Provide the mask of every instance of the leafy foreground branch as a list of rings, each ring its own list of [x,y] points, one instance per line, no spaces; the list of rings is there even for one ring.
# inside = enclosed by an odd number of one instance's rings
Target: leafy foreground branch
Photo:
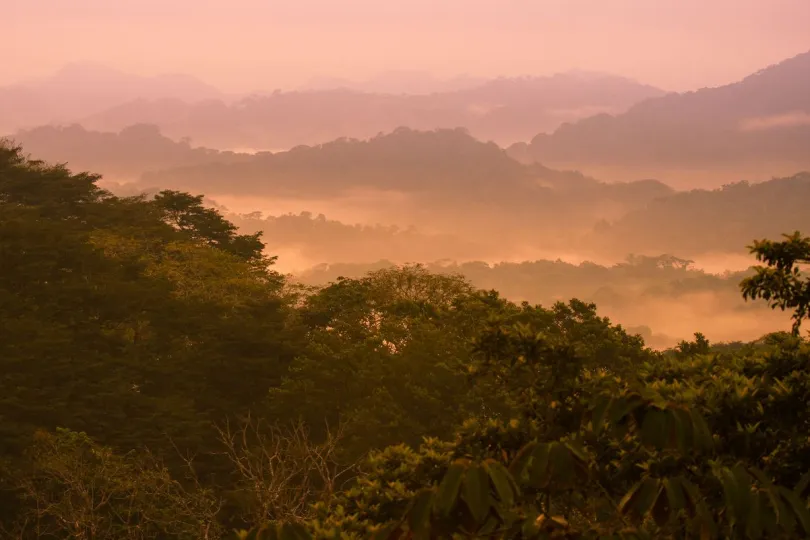
[[[715,350],[700,332],[694,343],[684,342],[670,354],[639,365],[620,355],[607,361],[604,347],[594,356],[586,341],[572,342],[566,334],[534,333],[532,321],[505,326],[495,320],[474,343],[479,361],[471,367],[479,385],[495,389],[513,406],[519,420],[504,421],[489,413],[466,424],[452,443],[428,439],[417,453],[401,445],[371,456],[366,476],[314,520],[296,523],[270,524],[238,534],[242,538],[570,538],[747,538],[804,538],[810,536],[807,490],[810,479],[810,410],[810,347],[796,336],[799,322],[807,316],[802,297],[808,285],[794,265],[807,259],[808,241],[794,234],[781,244],[759,242],[754,249],[769,266],[741,286],[749,297],[780,298],[784,306],[794,308],[794,337],[770,336],[736,356]],[[792,275],[791,287],[775,287],[784,281],[772,275],[784,271]]]
[[[727,464],[717,456],[713,438],[704,419],[694,411],[662,399],[659,395],[644,391],[615,397],[599,396],[589,408],[581,430],[574,436],[551,442],[533,441],[521,447],[510,460],[508,450],[502,450],[500,457],[481,460],[462,458],[449,461],[440,482],[414,492],[400,518],[388,523],[369,527],[368,536],[380,539],[421,538],[640,538],[800,538],[810,534],[810,512],[803,494],[810,479],[808,474],[792,489],[775,485],[763,471],[740,464]],[[241,539],[355,538],[318,522],[271,524],[236,534]],[[620,500],[612,497],[616,483],[629,486]],[[625,461],[605,463],[600,457],[612,452]]]
[[[750,248],[751,252],[756,255],[757,260],[764,262],[765,266],[755,266],[756,275],[744,280],[741,286],[744,298],[761,298],[767,301],[772,308],[787,309],[793,310],[793,333],[798,336],[802,320],[810,316],[810,279],[806,279],[801,272],[802,266],[810,265],[810,238],[804,237],[797,231],[792,234],[784,236],[785,240],[781,242],[766,240],[757,241]]]

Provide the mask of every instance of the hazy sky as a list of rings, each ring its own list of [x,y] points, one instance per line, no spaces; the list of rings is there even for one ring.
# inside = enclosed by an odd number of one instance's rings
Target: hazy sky
[[[99,62],[136,73],[184,72],[194,74],[228,91],[295,87],[315,75],[363,78],[388,69],[426,69],[439,76],[544,74],[576,68],[614,72],[676,91],[731,82],[759,68],[810,49],[810,0],[0,0],[0,46],[5,53],[0,68],[0,84],[50,73],[67,62],[88,61]]]

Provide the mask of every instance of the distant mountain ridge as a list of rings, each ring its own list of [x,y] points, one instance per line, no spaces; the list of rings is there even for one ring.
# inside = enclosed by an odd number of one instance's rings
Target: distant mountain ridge
[[[429,231],[446,233],[466,228],[502,244],[507,235],[513,243],[524,237],[535,238],[539,226],[548,233],[543,236],[544,245],[565,243],[575,231],[585,232],[599,218],[614,219],[652,199],[672,193],[671,188],[654,181],[610,185],[574,172],[552,170],[539,165],[525,166],[512,159],[497,144],[478,141],[463,129],[420,131],[403,128],[365,140],[339,139],[323,145],[300,146],[286,152],[245,154],[198,148],[163,137],[156,126],[138,125],[116,133],[91,132],[79,126],[63,128],[49,126],[19,133],[16,140],[24,150],[51,162],[66,162],[78,170],[93,170],[105,175],[105,182],[138,181],[127,189],[150,189],[154,187],[203,193],[215,200],[265,201],[277,208],[279,203],[295,211],[306,210],[329,213],[338,207],[355,209],[373,222],[405,226],[418,223]]]
[[[436,77],[429,72],[418,70],[389,70],[362,81],[339,77],[314,77],[297,90],[302,91],[320,91],[340,89],[345,89],[368,93],[406,94],[415,95],[456,91],[471,88],[486,83],[488,78],[464,75],[443,79]]]
[[[134,99],[181,99],[187,102],[228,99],[226,94],[192,76],[181,74],[165,74],[147,77],[127,73],[100,65],[89,63],[76,63],[67,65],[49,77],[18,83],[0,88],[0,133],[27,127],[33,127],[45,124],[71,122]]]
[[[574,77],[589,79],[621,78],[608,73],[574,69],[545,77],[514,76],[490,78],[478,76],[462,75],[446,78],[439,78],[427,71],[417,70],[389,70],[378,74],[365,80],[353,80],[348,78],[323,76],[314,77],[296,90],[304,92],[336,90],[350,90],[365,93],[378,93],[399,95],[404,94],[413,95],[471,91],[481,87],[497,85],[506,81],[518,81],[532,79],[536,81],[549,78]]]
[[[788,164],[791,171],[810,168],[810,51],[764,69],[733,84],[679,94],[670,94],[641,101],[623,113],[615,115],[601,114],[561,126],[552,133],[539,133],[527,144],[515,144],[510,149],[510,155],[524,162],[536,161],[555,167],[562,165],[585,169],[589,166],[650,166],[648,175],[655,176],[656,167],[703,168],[730,165],[748,166],[752,164]]]
[[[80,120],[81,124],[95,130],[116,131],[135,123],[158,124],[164,134],[176,139],[187,136],[202,145],[219,148],[289,148],[302,144],[321,144],[341,137],[366,138],[404,126],[419,130],[466,128],[479,139],[495,141],[503,145],[532,136],[539,130],[553,130],[562,123],[604,111],[619,112],[646,98],[663,95],[665,91],[622,77],[600,74],[569,73],[545,77],[499,78],[458,90],[418,94],[367,92],[345,88],[299,91],[254,95],[237,101],[229,105],[221,101],[209,101],[191,104],[169,99],[132,101]]]
[[[539,164],[521,165],[495,144],[478,141],[462,129],[422,132],[404,128],[365,140],[339,139],[323,145],[301,146],[286,152],[249,154],[199,148],[164,137],[156,126],[136,125],[117,133],[91,132],[77,125],[64,128],[48,126],[20,133],[17,139],[24,151],[50,162],[67,162],[73,170],[91,170],[105,175],[101,186],[126,195],[170,189],[202,193],[237,212],[262,211],[273,216],[307,211],[333,216],[330,223],[305,217],[263,223],[275,245],[296,251],[301,259],[333,261],[369,250],[381,257],[434,258],[445,252],[454,258],[485,257],[489,260],[512,258],[585,257],[598,263],[631,253],[647,255],[674,254],[687,257],[707,257],[721,253],[744,254],[744,246],[754,238],[776,237],[784,231],[810,229],[807,207],[810,200],[810,175],[802,174],[755,184],[738,182],[718,189],[679,192],[655,179],[610,184],[570,170],[556,170]],[[400,228],[345,228],[338,223],[379,223]],[[318,239],[310,227],[329,232],[329,239]],[[423,248],[405,248],[409,242],[424,243]],[[407,232],[413,224],[420,233]]]

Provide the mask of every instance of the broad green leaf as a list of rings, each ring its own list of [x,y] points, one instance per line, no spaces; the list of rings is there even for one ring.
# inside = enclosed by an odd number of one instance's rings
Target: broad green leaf
[[[687,478],[681,477],[677,479],[686,494],[687,508],[693,516],[699,515],[705,506],[705,499],[698,488],[690,481]]]
[[[607,395],[600,395],[597,399],[592,411],[591,418],[591,423],[594,431],[598,432],[603,429],[607,415],[614,403],[613,398]]]
[[[534,450],[539,444],[535,442],[530,442],[522,447],[512,462],[509,467],[509,471],[514,479],[521,479],[526,471],[527,466],[531,462]]]
[[[745,529],[749,538],[756,540],[762,538],[764,527],[762,512],[762,502],[760,494],[759,492],[752,494],[751,502],[747,516]]]
[[[788,512],[777,489],[773,484],[770,478],[763,472],[756,468],[751,468],[750,472],[762,485],[762,490],[765,494],[768,500],[775,519],[775,524],[788,529],[795,525],[795,520],[793,514]]]
[[[637,398],[625,398],[620,400],[615,401],[610,411],[609,419],[611,426],[614,426],[621,422],[625,417],[642,404]]]
[[[546,486],[550,477],[549,472],[549,454],[550,448],[548,444],[538,444],[534,449],[529,467],[529,482],[532,487],[538,488],[542,488]]]
[[[632,504],[632,500],[633,501],[642,485],[642,481],[639,481],[631,487],[621,500],[619,503],[619,510],[623,513],[627,513]]]
[[[489,477],[485,469],[480,464],[469,468],[464,477],[462,489],[462,495],[476,522],[480,524],[486,517],[489,511],[491,503]]]
[[[567,483],[572,483],[576,481],[574,467],[574,461],[571,453],[565,445],[558,442],[554,442],[550,444],[549,453],[549,461],[550,475],[557,481]]]
[[[800,524],[806,535],[810,536],[810,511],[808,511],[807,504],[801,500],[796,492],[785,488],[780,488],[781,496],[787,501],[797,520]]]
[[[676,511],[686,508],[686,502],[684,493],[680,483],[677,478],[668,478],[663,480],[663,483],[667,499],[670,509]]]
[[[510,506],[514,503],[515,496],[520,494],[517,487],[505,467],[499,463],[493,461],[485,464],[486,469],[495,488],[499,500],[505,505]]]
[[[666,447],[669,427],[669,416],[668,411],[661,410],[653,408],[646,413],[641,428],[642,443],[653,447],[662,448]]]
[[[702,415],[697,410],[690,410],[690,414],[694,427],[695,443],[696,449],[707,450],[713,448],[713,438],[711,432]]]
[[[586,463],[589,461],[589,457],[584,448],[578,442],[574,441],[569,441],[565,443],[565,446],[572,456],[577,460],[582,463]]]
[[[764,490],[769,501],[772,509],[775,515],[776,521],[777,524],[789,528],[793,522],[792,517],[787,511],[777,490],[772,486]]]
[[[672,417],[675,425],[678,432],[677,447],[682,453],[686,453],[690,451],[695,444],[695,433],[694,424],[691,415],[685,410],[680,408],[676,408],[671,410]]]
[[[641,517],[646,516],[650,511],[657,500],[662,490],[661,483],[659,479],[649,477],[644,479],[636,497],[634,497],[632,511]]]
[[[697,506],[696,522],[697,522],[701,539],[712,539],[717,537],[717,526],[711,514],[704,501],[702,501]]]
[[[727,508],[731,510],[731,517],[730,522],[732,525],[737,522],[745,515],[744,508],[742,501],[742,497],[735,476],[726,467],[716,472],[723,488],[725,503]]]
[[[434,494],[432,490],[427,489],[423,489],[415,496],[411,503],[411,507],[408,513],[408,525],[410,529],[417,537],[421,537],[429,530],[432,506]]]
[[[674,513],[671,508],[667,497],[662,486],[662,488],[652,508],[651,513],[657,525],[660,527],[664,526],[670,519]]]
[[[773,485],[771,479],[766,475],[758,468],[751,468],[749,471],[764,487],[769,488]]]
[[[445,516],[449,514],[455,505],[464,474],[467,468],[465,462],[455,461],[448,469],[440,484],[435,498],[434,507],[438,513]]]
[[[737,463],[730,472],[734,475],[736,483],[738,495],[738,504],[741,518],[749,512],[753,497],[752,482],[751,476],[743,465]]]

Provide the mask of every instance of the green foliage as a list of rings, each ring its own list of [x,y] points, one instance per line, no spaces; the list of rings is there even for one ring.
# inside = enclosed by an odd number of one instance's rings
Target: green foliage
[[[166,190],[157,194],[154,199],[154,203],[162,213],[165,221],[188,235],[191,240],[207,244],[247,260],[262,260],[263,245],[260,240],[261,232],[250,235],[237,235],[235,226],[226,220],[216,211],[203,206],[203,195],[193,196],[186,193]]]
[[[0,518],[1,534],[13,538],[254,538],[733,538],[793,538],[810,536],[810,343],[798,335],[799,323],[808,315],[807,283],[798,268],[808,262],[809,241],[796,234],[781,243],[758,242],[753,249],[766,265],[742,284],[745,295],[794,312],[794,334],[774,333],[752,343],[712,345],[702,333],[662,354],[646,348],[643,340],[598,314],[595,304],[576,300],[544,306],[508,302],[495,291],[478,290],[457,274],[435,273],[420,265],[388,268],[314,289],[297,288],[273,271],[258,235],[244,235],[196,196],[167,190],[153,197],[114,198],[96,186],[97,177],[28,160],[16,148],[0,147]],[[619,270],[631,276],[651,271],[688,272],[688,260],[634,258]]]
[[[370,456],[375,464],[347,499],[338,501],[341,512],[328,513],[312,526],[317,537],[330,538],[341,531],[353,538],[376,534],[390,539],[409,535],[440,538],[453,534],[493,537],[652,538],[706,537],[711,538],[792,538],[807,535],[807,482],[810,458],[804,447],[809,416],[806,385],[810,350],[806,342],[772,336],[759,345],[734,352],[711,352],[706,340],[699,335],[693,347],[682,347],[676,355],[656,356],[635,366],[635,377],[625,379],[607,371],[592,372],[579,363],[580,375],[560,380],[576,398],[565,401],[526,401],[532,413],[523,421],[478,420],[461,428],[454,442],[442,445],[438,454],[435,441],[415,452],[403,446]],[[580,419],[578,425],[561,425],[562,411]],[[503,340],[500,350],[532,351],[521,347]],[[554,357],[553,351],[542,350],[537,358]],[[510,473],[505,483],[499,472],[502,466]],[[520,393],[532,385],[524,384],[513,388]],[[484,483],[481,470],[489,471],[489,480]],[[517,380],[527,379],[525,372],[517,371]],[[424,464],[429,456],[437,456],[427,468]],[[546,384],[546,378],[536,377],[537,384]],[[521,366],[516,357],[508,365]],[[546,423],[554,417],[553,430]]]
[[[735,321],[761,317],[763,326],[782,325],[779,315],[770,313],[766,305],[758,303],[746,303],[740,296],[739,281],[754,274],[752,270],[715,274],[686,265],[689,261],[681,261],[669,256],[650,257],[634,256],[624,262],[605,266],[586,261],[578,264],[561,261],[544,260],[490,264],[478,261],[455,264],[441,261],[426,264],[425,268],[432,273],[463,275],[477,288],[497,290],[505,298],[525,298],[533,304],[537,303],[549,308],[559,301],[577,298],[588,304],[596,303],[601,314],[608,312],[617,318],[634,318],[646,309],[658,310],[665,304],[668,311],[684,311],[684,317],[695,316],[694,327],[699,328],[705,324],[710,325],[706,332],[728,331],[717,321],[728,318]],[[334,264],[318,266],[296,277],[307,284],[321,286],[335,280],[338,276],[359,277],[382,268],[395,268],[392,262],[381,261],[371,264]],[[629,333],[641,333],[647,345],[659,349],[676,346],[681,339],[660,332],[669,323],[659,322],[655,334],[650,327],[625,328]],[[710,313],[700,308],[709,296],[715,306]]]
[[[694,334],[695,340],[692,342],[682,341],[676,346],[675,350],[676,356],[683,358],[701,354],[708,354],[711,350],[711,346],[707,338],[700,332]]]
[[[220,503],[212,491],[193,484],[188,487],[173,479],[165,467],[148,455],[116,455],[111,449],[97,445],[86,434],[58,428],[55,433],[38,432],[28,452],[28,467],[17,474],[16,483],[19,497],[28,509],[21,513],[14,529],[19,538],[44,537],[88,539],[97,538],[121,539],[133,538],[133,531],[138,531],[137,538],[166,537],[193,540],[219,537],[221,533],[217,519]]]
[[[724,467],[717,462],[712,437],[703,418],[693,410],[660,400],[660,396],[631,393],[618,397],[598,396],[577,437],[558,441],[526,443],[512,458],[495,453],[484,461],[462,458],[446,463],[443,478],[407,496],[410,500],[401,518],[385,521],[374,537],[391,538],[403,537],[444,538],[454,535],[495,538],[645,538],[678,537],[678,533],[713,538],[735,538],[792,537],[810,533],[810,515],[799,485],[795,490],[776,486],[764,472],[738,464]],[[622,463],[599,460],[606,448],[618,445],[628,449],[638,445],[635,455],[625,455]],[[368,484],[366,489],[379,490],[382,484]],[[637,450],[643,448],[646,453],[643,460]]]
[[[314,428],[329,424],[346,423],[346,450],[355,457],[367,450],[401,442],[416,443],[424,436],[439,436],[453,430],[457,424],[482,406],[483,397],[470,383],[468,376],[469,343],[489,313],[507,309],[507,303],[496,296],[479,293],[460,277],[431,274],[419,265],[371,273],[363,279],[342,279],[308,297],[298,313],[307,330],[308,344],[291,366],[281,385],[271,391],[270,406],[276,411],[293,411]],[[455,410],[448,411],[447,402],[455,402]]]
[[[744,280],[741,285],[744,298],[761,298],[767,301],[772,308],[787,309],[793,310],[793,333],[798,335],[802,320],[810,316],[810,278],[806,278],[801,271],[801,266],[810,264],[810,238],[803,237],[798,231],[790,235],[784,235],[785,240],[781,242],[766,240],[756,241],[750,249],[753,254],[767,266],[756,266],[756,275]]]
[[[96,187],[97,176],[70,173],[66,168],[26,160],[18,148],[0,146],[0,369],[4,391],[0,399],[0,452],[18,456],[34,431],[62,426],[86,432],[100,442],[127,451],[144,445],[176,462],[175,444],[183,451],[213,451],[215,443],[210,423],[261,405],[269,387],[277,383],[293,355],[293,345],[301,335],[288,322],[289,303],[283,292],[281,278],[267,267],[256,236],[242,237],[216,213],[202,207],[199,198],[167,191],[154,200],[114,197]]]

